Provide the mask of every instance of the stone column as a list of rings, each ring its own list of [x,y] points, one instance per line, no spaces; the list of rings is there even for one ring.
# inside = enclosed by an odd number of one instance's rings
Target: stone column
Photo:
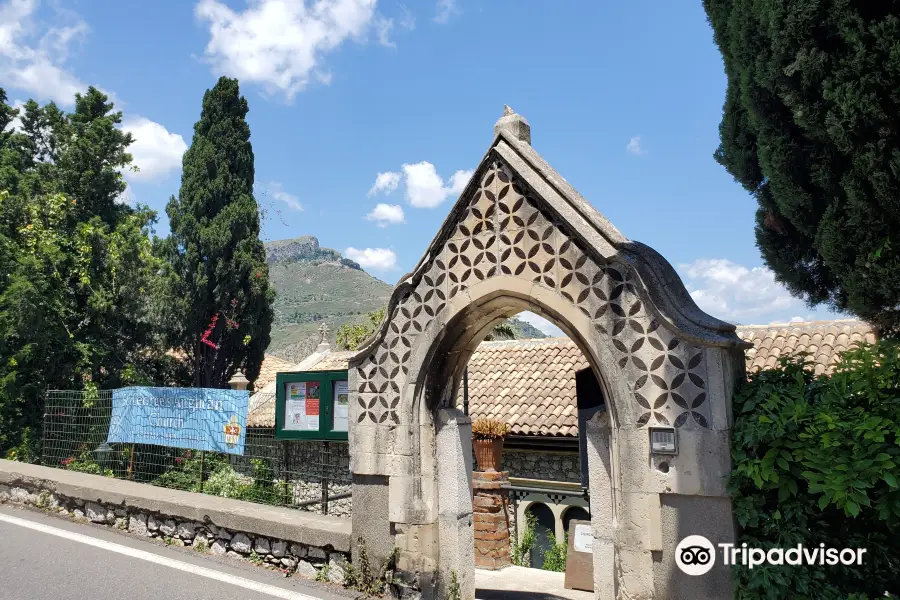
[[[508,516],[506,508],[507,500],[507,492],[501,488],[509,483],[508,472],[474,472],[473,476],[474,504],[475,567],[485,569],[498,570],[511,565],[509,550],[510,542]]]

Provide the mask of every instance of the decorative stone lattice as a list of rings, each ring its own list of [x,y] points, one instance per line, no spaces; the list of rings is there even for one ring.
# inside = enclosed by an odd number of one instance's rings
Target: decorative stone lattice
[[[499,159],[475,176],[481,178],[448,236],[412,292],[406,294],[391,313],[389,331],[358,368],[358,406],[354,412],[357,424],[392,425],[400,424],[400,390],[405,381],[415,340],[454,297],[478,282],[500,275],[518,277],[553,290],[588,316],[599,333],[611,340],[620,374],[633,384],[633,399],[637,426],[660,425],[711,427],[706,391],[706,367],[701,349],[677,337],[655,319],[639,297],[631,267],[590,255],[567,230],[567,226],[548,213],[545,203]]]

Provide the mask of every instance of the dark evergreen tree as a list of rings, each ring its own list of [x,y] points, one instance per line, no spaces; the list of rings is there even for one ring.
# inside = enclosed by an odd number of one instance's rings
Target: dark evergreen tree
[[[179,197],[170,199],[166,210],[171,223],[171,235],[161,246],[170,263],[166,307],[173,344],[185,353],[193,368],[195,386],[224,388],[237,370],[243,367],[247,378],[253,382],[258,375],[264,352],[270,341],[274,294],[269,282],[264,246],[259,238],[260,226],[259,209],[253,194],[254,174],[254,157],[250,141],[250,130],[245,118],[249,110],[247,102],[240,94],[237,80],[223,77],[204,95],[200,120],[195,124],[192,144],[183,157],[182,181]]]
[[[900,332],[900,70],[900,3],[896,0],[871,1],[861,0],[704,0],[704,5],[724,60],[728,83],[716,159],[757,199],[756,238],[764,260],[791,292],[813,305],[822,304],[852,313],[874,324],[884,335]]]

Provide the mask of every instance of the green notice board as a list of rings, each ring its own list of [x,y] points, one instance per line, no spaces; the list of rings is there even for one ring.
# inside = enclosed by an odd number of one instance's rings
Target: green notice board
[[[335,440],[348,440],[349,408],[348,371],[317,371],[286,373],[278,373],[276,377],[276,439]]]

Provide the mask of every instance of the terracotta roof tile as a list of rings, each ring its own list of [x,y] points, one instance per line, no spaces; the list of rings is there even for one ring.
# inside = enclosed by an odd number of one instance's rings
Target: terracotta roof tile
[[[576,345],[566,338],[548,338],[546,339],[484,342],[476,350],[468,364],[470,414],[473,418],[486,417],[501,418],[511,425],[511,433],[521,435],[577,436],[577,413],[574,396],[575,372],[589,366]],[[461,406],[463,402],[461,389],[456,406]]]
[[[274,382],[278,372],[290,371],[295,364],[275,356],[266,354],[264,357],[260,370],[260,374],[254,383],[254,389],[261,390],[269,384]]]
[[[777,366],[777,357],[804,351],[811,354],[811,359],[814,363],[814,371],[819,374],[832,372],[840,353],[850,349],[859,342],[873,343],[876,339],[873,329],[863,322],[851,319],[842,319],[833,321],[798,322],[781,324],[738,326],[737,333],[743,340],[752,343],[754,347],[746,351],[746,364],[748,372]]]

